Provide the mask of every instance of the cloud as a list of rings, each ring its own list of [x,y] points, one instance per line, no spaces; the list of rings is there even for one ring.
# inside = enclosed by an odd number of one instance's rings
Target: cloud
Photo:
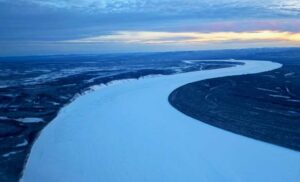
[[[297,16],[300,15],[300,1],[298,0],[284,0],[286,1],[278,0],[273,0],[269,8],[270,9],[281,12],[283,14],[288,14]]]
[[[216,43],[220,42],[219,47],[228,48],[228,42],[237,41],[236,47],[240,47],[240,43],[254,46],[267,46],[261,42],[267,41],[269,46],[279,46],[278,41],[285,42],[284,46],[299,44],[297,40],[297,32],[300,32],[300,0],[182,0],[12,0],[0,0],[0,47],[18,55],[22,50],[38,54],[40,49],[56,51],[74,52],[82,50],[87,51],[100,49],[110,52],[110,50],[118,51],[135,50],[143,51],[143,49],[160,50],[162,46],[167,45],[164,50],[170,50],[170,44],[182,45],[186,51],[191,44],[196,44],[195,49],[203,44],[207,45],[211,42],[210,48],[217,48]],[[269,29],[268,36],[261,32]],[[240,38],[241,35],[252,39]],[[0,49],[0,56],[4,50]]]
[[[137,31],[122,31],[116,32],[110,35],[104,35],[93,37],[64,41],[70,43],[102,43],[106,42],[110,43],[114,42],[119,43],[129,43],[152,44],[168,44],[172,43],[179,44],[193,44],[202,43],[223,42],[227,42],[234,41],[243,42],[266,41],[283,41],[297,43],[300,45],[300,33],[288,32],[284,32],[265,30],[267,31],[243,32],[210,32],[206,33],[196,32],[159,32]]]
[[[183,0],[111,0],[36,0],[15,0],[15,3],[30,3],[46,7],[66,9],[75,9],[97,14],[116,13],[143,13],[147,14],[157,12],[162,14],[177,15],[192,15],[200,17],[217,17],[221,18],[225,16],[235,17],[236,15],[243,16],[259,17],[287,15],[290,16],[296,16],[300,15],[300,4],[298,0],[264,0],[266,1],[258,0]],[[12,0],[0,0],[3,2],[8,2]]]

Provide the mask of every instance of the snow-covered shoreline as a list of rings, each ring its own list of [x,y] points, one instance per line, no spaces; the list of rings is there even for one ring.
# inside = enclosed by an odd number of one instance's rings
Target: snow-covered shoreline
[[[168,96],[176,88],[188,83],[205,79],[233,75],[250,74],[273,70],[280,67],[280,64],[266,61],[245,61],[245,65],[241,65],[233,67],[214,70],[209,70],[157,77],[141,79],[119,84],[113,84],[83,95],[61,110],[57,117],[44,129],[34,145],[24,172],[23,182],[48,181],[123,181],[205,181],[294,181],[300,178],[300,153],[230,133],[225,131],[205,124],[188,117],[179,112],[168,103]]]

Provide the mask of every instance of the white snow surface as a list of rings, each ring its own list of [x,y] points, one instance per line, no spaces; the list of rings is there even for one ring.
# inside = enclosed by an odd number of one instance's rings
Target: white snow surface
[[[26,123],[36,123],[43,122],[45,121],[41,118],[19,118],[15,120],[21,122]]]
[[[16,145],[16,147],[23,147],[29,144],[28,143],[28,142],[25,138],[23,142]]]
[[[187,116],[174,109],[168,102],[168,96],[175,89],[187,83],[205,79],[233,75],[252,74],[275,69],[281,67],[281,64],[265,61],[242,61],[246,63],[235,67],[186,73],[152,78],[141,79],[125,83],[114,84],[79,97],[69,105],[62,109],[60,113],[43,131],[34,145],[23,175],[23,182],[63,182],[67,181],[78,182],[171,182],[227,182],[239,181],[246,182],[261,182],[270,181],[275,182],[290,181],[294,182],[300,180],[300,153],[287,149],[234,134],[198,121]]]

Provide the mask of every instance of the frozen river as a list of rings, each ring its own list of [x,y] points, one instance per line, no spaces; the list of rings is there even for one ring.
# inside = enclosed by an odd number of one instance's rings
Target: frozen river
[[[186,116],[175,109],[169,104],[168,99],[169,94],[178,87],[191,82],[212,78],[234,75],[253,74],[280,68],[281,64],[265,61],[240,61],[246,63],[234,67],[185,73],[180,74],[135,80],[111,85],[81,96],[69,105],[62,109],[58,116],[43,131],[33,147],[23,177],[23,182],[48,181],[98,181],[113,182],[168,181],[172,182],[179,181],[270,181],[297,181],[300,177],[300,154],[294,151],[244,137],[205,124]]]

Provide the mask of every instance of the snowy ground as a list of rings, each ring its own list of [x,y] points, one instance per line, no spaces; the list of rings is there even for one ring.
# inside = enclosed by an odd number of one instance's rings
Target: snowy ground
[[[118,182],[148,182],[167,181],[171,182],[225,181],[298,181],[300,177],[300,153],[237,135],[205,124],[184,115],[173,108],[168,102],[168,96],[176,88],[190,82],[222,76],[256,73],[279,68],[280,64],[270,62],[254,61],[245,61],[246,65],[228,68],[195,72],[137,80],[124,83],[114,84],[97,90],[80,97],[63,109],[55,120],[49,124],[35,143],[24,173],[23,182],[32,182],[89,181]]]

